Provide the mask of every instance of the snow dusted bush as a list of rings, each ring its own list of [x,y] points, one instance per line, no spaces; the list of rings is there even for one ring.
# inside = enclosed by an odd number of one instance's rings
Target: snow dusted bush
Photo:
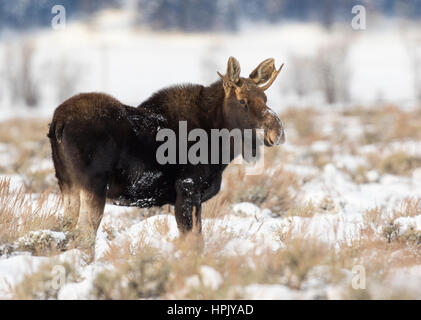
[[[80,280],[80,276],[75,267],[70,262],[61,262],[55,258],[42,264],[37,271],[24,275],[22,280],[12,288],[13,299],[22,300],[44,300],[57,299],[60,290],[67,282],[75,282]]]
[[[6,179],[0,179],[0,244],[11,244],[20,237],[28,234],[29,232],[37,230],[56,230],[60,228],[61,223],[60,218],[57,214],[59,207],[59,203],[58,199],[53,200],[49,198],[49,193],[47,192],[38,196],[38,199],[34,201],[30,196],[25,194],[23,188],[15,189],[11,186],[10,180]],[[49,245],[51,238],[47,235],[45,238],[42,234],[34,233],[31,241],[27,244],[31,243],[31,252],[43,252]]]
[[[281,215],[295,206],[300,190],[300,182],[297,176],[293,173],[285,170],[281,167],[270,168],[258,175],[246,175],[243,170],[239,170],[226,178],[227,190],[230,194],[230,201],[234,203],[239,202],[251,202],[262,208],[267,208],[277,215]]]
[[[380,172],[384,173],[388,173],[398,175],[408,175],[416,168],[421,166],[421,160],[419,157],[402,152],[396,152],[389,155],[382,159],[378,165]]]
[[[98,274],[94,280],[92,294],[95,299],[135,299],[159,297],[165,291],[170,271],[170,264],[162,255],[158,250],[146,246],[142,248],[137,253],[135,257],[131,258],[122,264],[115,270],[107,270]]]

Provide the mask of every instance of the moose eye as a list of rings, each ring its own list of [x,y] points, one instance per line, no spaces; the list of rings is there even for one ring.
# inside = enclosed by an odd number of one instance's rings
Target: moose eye
[[[246,104],[245,100],[243,99],[242,99],[240,100],[240,104],[244,104],[242,105]]]

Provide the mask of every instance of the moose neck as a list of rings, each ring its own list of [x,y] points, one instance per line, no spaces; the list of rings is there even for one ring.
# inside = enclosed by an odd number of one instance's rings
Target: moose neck
[[[203,110],[207,117],[212,128],[217,129],[222,129],[224,128],[231,129],[228,124],[229,123],[225,117],[223,109],[224,105],[225,92],[221,81],[217,81],[209,86],[203,88],[200,101],[201,101],[201,110]]]
[[[238,129],[242,130],[242,144],[244,144],[244,128],[233,125],[231,121],[227,117],[226,113],[224,110],[225,91],[222,84],[222,81],[217,81],[208,87],[204,87],[201,96],[202,107],[203,108],[210,125],[211,124],[213,129],[227,129],[231,131],[233,129]],[[237,156],[241,154],[241,152],[235,151],[234,147],[232,143],[230,143],[230,162]],[[255,154],[255,145],[253,145],[253,154]]]

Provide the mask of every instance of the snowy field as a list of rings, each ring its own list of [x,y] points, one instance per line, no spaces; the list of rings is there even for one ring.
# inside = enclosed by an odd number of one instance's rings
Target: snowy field
[[[421,298],[421,105],[416,103],[410,63],[400,31],[391,28],[356,34],[341,29],[336,35],[328,34],[316,25],[282,25],[275,27],[263,27],[238,34],[199,34],[151,33],[145,30],[127,30],[121,16],[107,13],[88,24],[70,24],[65,32],[39,31],[30,36],[35,43],[33,70],[43,85],[39,90],[40,108],[34,111],[6,94],[1,94],[0,153],[0,299],[137,299],[141,298],[188,299],[361,299]],[[97,236],[94,251],[89,249],[90,243],[74,243],[72,232],[66,229],[46,135],[48,122],[62,95],[69,95],[82,91],[105,91],[128,104],[137,105],[154,91],[164,86],[182,82],[209,83],[215,80],[216,70],[223,71],[229,55],[237,57],[245,75],[266,57],[275,57],[277,65],[285,61],[286,66],[278,81],[268,92],[268,105],[278,112],[286,127],[287,144],[266,151],[264,174],[256,176],[246,176],[242,167],[232,165],[225,171],[221,193],[204,206],[203,239],[193,236],[183,241],[179,239],[172,208],[134,209],[107,205]],[[349,79],[349,102],[326,105],[321,91],[317,88],[303,96],[296,92],[301,83],[293,76],[294,66],[288,72],[288,62],[298,55],[310,57],[344,33],[350,35],[346,60],[351,73]],[[11,37],[0,42],[0,61],[21,40]],[[56,86],[59,76],[70,81],[66,91]],[[67,69],[64,77],[59,71],[64,65]],[[414,32],[408,29],[405,34],[410,38]],[[1,93],[8,91],[4,81]]]

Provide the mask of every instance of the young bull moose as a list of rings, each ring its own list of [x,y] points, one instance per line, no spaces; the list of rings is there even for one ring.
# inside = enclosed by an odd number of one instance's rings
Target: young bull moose
[[[225,77],[218,73],[221,79],[209,86],[193,85],[176,86],[160,90],[136,108],[125,105],[110,96],[99,93],[85,93],[74,96],[64,102],[55,110],[48,134],[51,144],[56,175],[63,198],[65,219],[87,236],[94,237],[101,220],[107,198],[117,205],[144,207],[159,206],[170,204],[175,206],[175,217],[179,230],[184,233],[193,229],[201,231],[201,204],[216,195],[220,189],[222,174],[228,163],[162,164],[157,161],[156,152],[162,142],[157,142],[157,132],[163,128],[173,129],[177,134],[180,121],[187,121],[188,131],[198,127],[210,134],[211,129],[241,129],[264,130],[264,145],[271,146],[284,142],[284,130],[279,118],[266,104],[267,99],[264,91],[270,87],[282,68],[276,71],[273,58],[265,60],[246,78],[240,77],[240,65],[235,58],[230,56]],[[231,148],[230,161],[240,154]]]

